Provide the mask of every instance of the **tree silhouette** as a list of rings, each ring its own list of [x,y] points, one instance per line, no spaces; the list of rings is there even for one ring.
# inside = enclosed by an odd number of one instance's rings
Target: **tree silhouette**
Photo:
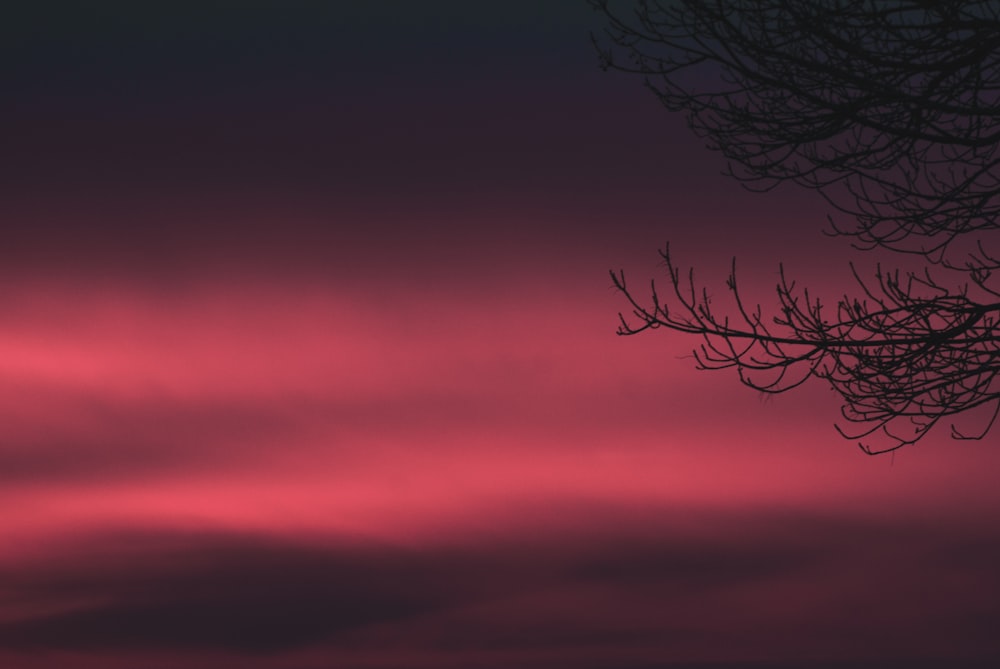
[[[604,34],[593,38],[604,68],[638,74],[669,110],[684,113],[691,129],[728,159],[728,173],[752,189],[767,190],[787,181],[819,191],[833,210],[827,232],[849,238],[855,248],[911,254],[924,265],[919,271],[876,268],[873,279],[864,280],[852,265],[858,295],[844,294],[831,310],[780,272],[775,317],[742,301],[734,265],[727,282],[733,300],[731,312],[720,314],[689,272],[681,272],[666,247],[661,253],[672,286],[662,301],[653,282],[651,303],[640,302],[620,271],[610,275],[632,307],[632,319],[622,316],[618,334],[629,335],[660,327],[701,336],[695,355],[699,368],[736,368],[742,383],[766,393],[782,393],[813,377],[823,379],[843,398],[842,414],[848,425],[836,428],[870,454],[891,451],[916,442],[941,420],[979,408],[985,413],[974,431],[950,425],[954,439],[982,439],[1000,415],[1000,289],[992,281],[1000,256],[989,248],[1000,228],[1000,5],[992,0],[667,0],[626,3],[590,0],[606,21]]]

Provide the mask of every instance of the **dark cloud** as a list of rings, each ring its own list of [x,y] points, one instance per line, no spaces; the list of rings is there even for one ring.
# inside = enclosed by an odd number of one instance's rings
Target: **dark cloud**
[[[440,606],[460,593],[434,591],[416,578],[435,567],[404,552],[372,546],[326,549],[249,537],[217,536],[195,537],[146,537],[132,535],[100,538],[86,558],[65,560],[25,576],[12,588],[24,598],[96,599],[99,604],[9,623],[0,630],[0,644],[8,648],[133,649],[221,649],[249,653],[270,652],[318,642],[343,629],[415,615]]]
[[[741,517],[698,512],[681,525],[639,523],[626,517],[576,532],[501,532],[490,539],[418,549],[355,541],[321,543],[242,535],[109,533],[63,549],[57,555],[5,572],[2,585],[10,600],[36,612],[0,623],[0,646],[7,650],[56,649],[99,651],[213,651],[260,655],[319,645],[353,649],[430,648],[443,652],[573,651],[593,646],[610,655],[628,648],[673,649],[710,658],[719,643],[757,656],[863,659],[867,657],[971,659],[1000,656],[994,633],[1000,614],[994,601],[1000,589],[994,566],[1000,558],[1000,543],[978,533],[788,513]],[[975,543],[976,558],[961,554],[942,568],[951,548]]]

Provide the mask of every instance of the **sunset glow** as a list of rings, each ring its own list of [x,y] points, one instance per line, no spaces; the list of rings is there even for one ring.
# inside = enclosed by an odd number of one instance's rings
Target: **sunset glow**
[[[0,359],[0,666],[18,669],[421,667],[681,667],[700,662],[843,663],[835,666],[955,666],[999,657],[1000,490],[993,481],[1000,454],[991,442],[952,443],[944,433],[894,457],[869,458],[836,434],[837,399],[819,384],[767,400],[741,387],[732,374],[698,372],[686,354],[696,342],[672,333],[616,338],[616,314],[627,306],[611,288],[606,270],[624,268],[639,286],[662,274],[655,251],[668,239],[723,300],[729,257],[738,255],[749,286],[766,302],[780,260],[821,290],[843,291],[849,248],[823,237],[824,203],[796,193],[749,194],[719,175],[720,163],[635,83],[601,76],[590,51],[586,6],[551,15],[529,2],[473,10],[447,1],[433,17],[402,9],[393,17],[275,5],[269,9],[125,10],[58,30],[43,17],[27,16],[21,58],[8,85],[18,104],[2,112],[15,132],[2,204]]]

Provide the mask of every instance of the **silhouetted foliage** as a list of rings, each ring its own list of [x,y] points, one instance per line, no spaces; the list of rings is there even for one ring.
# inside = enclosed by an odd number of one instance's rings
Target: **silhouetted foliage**
[[[983,427],[968,433],[952,425],[953,438],[982,439],[1000,414],[1000,291],[990,280],[1000,261],[986,243],[1000,226],[1000,3],[988,0],[671,0],[623,3],[590,0],[606,19],[605,33],[593,39],[604,67],[640,75],[668,109],[685,113],[690,128],[729,160],[729,173],[753,189],[768,189],[787,181],[819,191],[835,211],[829,219],[829,234],[849,237],[858,250],[878,249],[915,255],[928,266],[919,272],[878,269],[869,282],[854,271],[859,294],[843,296],[831,311],[780,273],[777,316],[770,318],[742,301],[733,271],[727,283],[735,302],[730,315],[720,315],[689,273],[682,274],[666,249],[662,252],[672,289],[662,302],[654,284],[651,304],[647,306],[630,291],[622,272],[611,272],[614,283],[632,305],[634,320],[623,318],[618,333],[627,335],[661,327],[702,336],[704,342],[694,353],[701,368],[736,368],[743,383],[766,393],[781,393],[814,376],[826,380],[844,399],[843,416],[856,430],[838,429],[870,453],[891,451],[918,441],[940,420],[981,406],[990,411]]]

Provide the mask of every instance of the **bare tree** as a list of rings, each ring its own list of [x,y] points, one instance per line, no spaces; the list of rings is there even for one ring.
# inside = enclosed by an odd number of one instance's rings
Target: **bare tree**
[[[623,272],[611,272],[614,283],[631,304],[633,319],[622,317],[619,334],[627,335],[662,327],[703,337],[695,356],[701,368],[736,368],[743,383],[766,393],[782,393],[813,377],[823,379],[843,398],[843,417],[853,428],[837,427],[869,453],[888,452],[916,442],[941,420],[983,407],[983,423],[970,432],[951,425],[955,439],[980,439],[990,431],[1000,411],[1000,291],[991,281],[1000,259],[989,247],[1000,230],[1000,5],[990,0],[673,0],[620,3],[590,0],[606,21],[605,34],[594,39],[604,67],[639,75],[669,110],[685,113],[690,128],[728,159],[729,173],[752,189],[769,189],[786,181],[819,191],[833,209],[828,232],[849,238],[856,248],[914,255],[927,266],[918,272],[877,269],[874,278],[866,281],[854,270],[858,295],[843,295],[832,310],[781,273],[776,314],[767,318],[760,306],[745,305],[736,283],[735,264],[727,283],[733,298],[732,311],[720,315],[690,272],[682,273],[666,248],[661,252],[672,288],[662,302],[654,282],[650,304],[639,300],[627,285]]]

